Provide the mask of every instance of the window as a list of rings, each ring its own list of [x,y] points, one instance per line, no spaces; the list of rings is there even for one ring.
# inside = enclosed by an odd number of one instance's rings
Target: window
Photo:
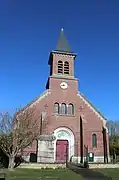
[[[69,74],[69,64],[66,60],[64,63],[64,74]]]
[[[62,61],[58,61],[58,73],[64,74],[63,73],[63,62]]]
[[[68,113],[69,115],[73,115],[74,113],[74,108],[73,104],[69,104],[68,107]]]
[[[61,114],[66,114],[67,112],[67,108],[65,103],[62,103],[61,106]]]
[[[59,105],[60,104],[56,103],[54,105],[54,112],[55,114],[59,114]]]
[[[92,147],[95,148],[97,147],[97,138],[96,134],[92,134]]]

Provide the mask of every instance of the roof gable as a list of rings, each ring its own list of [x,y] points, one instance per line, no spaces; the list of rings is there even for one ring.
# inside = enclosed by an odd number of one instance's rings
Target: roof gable
[[[106,129],[108,128],[106,126],[107,120],[95,107],[84,95],[80,92],[79,91],[77,95],[81,97],[80,98],[84,101],[84,103],[88,105],[88,106],[99,118],[99,119],[103,121],[103,124]]]

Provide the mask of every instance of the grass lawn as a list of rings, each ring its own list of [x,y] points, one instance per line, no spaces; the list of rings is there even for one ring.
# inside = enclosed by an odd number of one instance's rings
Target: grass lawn
[[[119,168],[114,168],[110,169],[95,169],[95,171],[99,171],[106,175],[113,178],[111,179],[114,180],[119,180]]]
[[[77,174],[67,169],[58,169],[54,170],[52,169],[41,169],[43,170],[37,169],[16,169],[12,172],[7,172],[7,175],[6,180],[27,180],[25,179],[30,180],[64,180],[68,179],[69,180],[82,180],[82,178]]]
[[[14,169],[14,171],[6,171],[6,180],[27,180],[25,179],[30,180],[66,180],[64,179],[73,180],[83,180],[83,178],[77,174],[68,169],[55,169],[57,170],[49,169],[41,169],[43,170],[37,169]],[[119,169],[96,169],[93,171],[99,171],[108,176],[112,177],[112,180],[119,180]]]

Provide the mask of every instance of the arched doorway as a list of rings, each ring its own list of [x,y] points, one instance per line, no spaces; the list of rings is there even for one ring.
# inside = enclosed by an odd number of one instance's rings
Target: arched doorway
[[[58,162],[56,163],[62,162],[62,163],[70,160],[71,157],[74,156],[74,136],[73,132],[69,129],[64,127],[59,127],[61,128],[57,128],[54,132],[54,135],[56,139],[55,138],[54,145],[54,162]]]

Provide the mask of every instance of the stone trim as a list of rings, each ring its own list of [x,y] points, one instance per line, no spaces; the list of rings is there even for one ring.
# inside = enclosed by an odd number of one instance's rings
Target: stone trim
[[[83,101],[86,105],[88,105],[89,108],[97,115],[99,119],[103,121],[103,124],[107,131],[108,133],[108,128],[106,126],[106,118],[102,117],[104,116],[100,114],[97,109],[95,109],[91,103],[86,99],[82,93],[78,92],[78,94],[77,94]]]
[[[50,94],[51,94],[50,90],[48,90],[50,89],[46,90],[38,97],[30,103],[26,105],[23,109],[24,110],[37,104],[38,102],[39,104],[39,100],[40,101],[44,98]]]
[[[66,57],[71,57],[71,55],[74,59],[77,55],[77,54],[73,52],[67,52],[55,51],[51,51],[51,53],[53,53],[55,55],[59,55],[60,56],[61,55],[65,57],[68,56]]]
[[[43,141],[51,141],[55,140],[55,136],[51,135],[40,135],[38,138],[38,140]]]
[[[59,75],[52,73],[54,74],[50,76],[50,78],[63,79],[67,80],[71,80],[72,81],[73,80],[78,81],[78,79],[76,78],[73,77],[75,76],[68,75],[64,74],[66,75],[62,74],[64,75]]]

